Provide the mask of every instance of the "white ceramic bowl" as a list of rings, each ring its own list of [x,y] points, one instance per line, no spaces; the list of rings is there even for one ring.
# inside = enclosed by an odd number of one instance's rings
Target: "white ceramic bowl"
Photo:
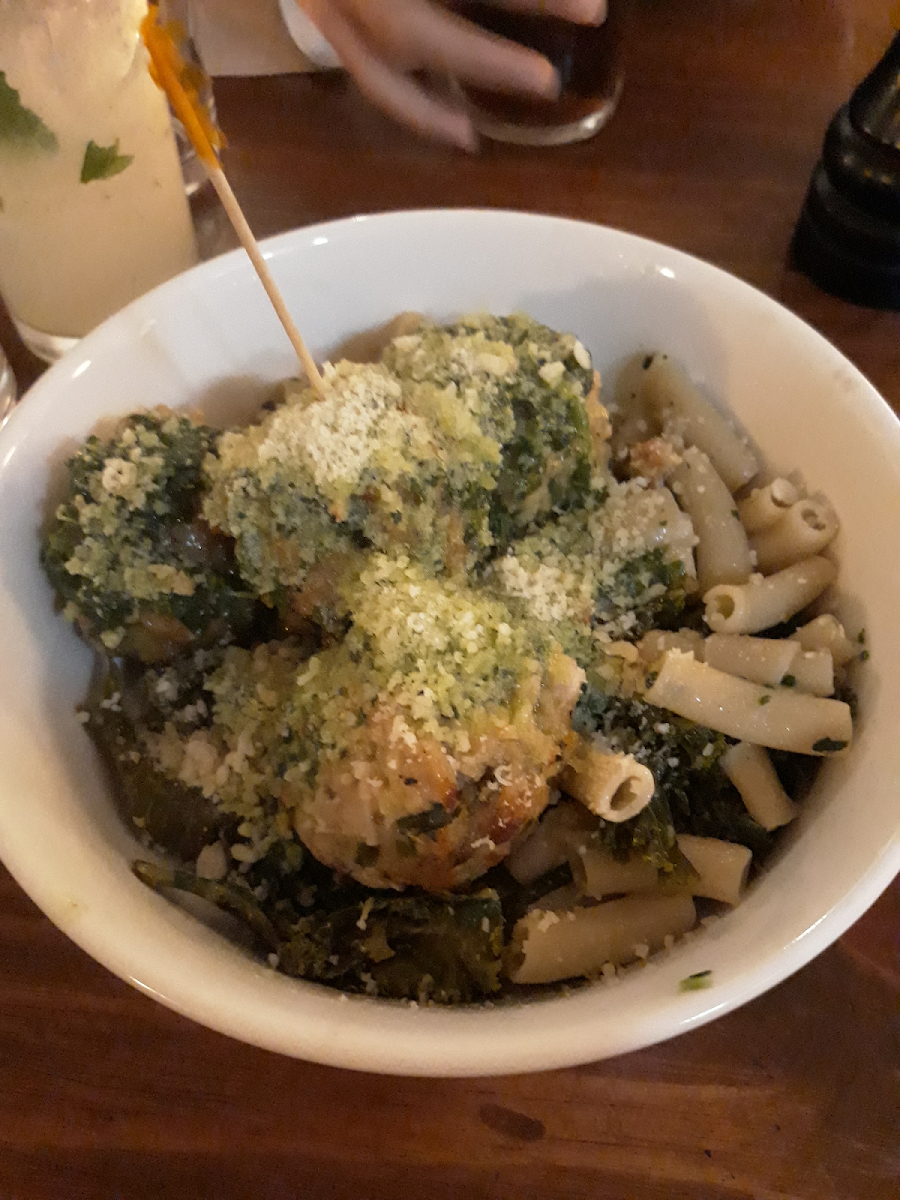
[[[18,881],[55,924],[107,968],[164,1004],[227,1034],[276,1051],[334,1065],[398,1074],[483,1075],[564,1067],[632,1050],[697,1026],[758,995],[801,967],[847,929],[900,870],[900,619],[900,424],[866,380],[818,334],[768,298],[724,273],[677,251],[619,232],[570,221],[496,212],[437,211],[354,219],[282,235],[265,244],[266,256],[315,354],[323,355],[343,337],[409,308],[442,317],[473,309],[525,310],[552,326],[578,332],[608,377],[622,358],[638,350],[665,349],[685,362],[695,378],[731,406],[774,467],[802,469],[812,487],[825,489],[842,517],[840,606],[852,629],[866,624],[872,658],[860,673],[859,737],[851,756],[827,763],[785,846],[740,908],[665,959],[611,987],[599,985],[537,1003],[459,1010],[419,1009],[337,993],[272,973],[136,881],[128,867],[136,847],[114,814],[97,760],[73,712],[89,682],[90,654],[53,610],[51,591],[38,566],[38,533],[54,468],[101,417],[161,403],[177,407],[202,403],[213,419],[244,414],[265,383],[292,373],[293,356],[241,252],[204,264],[136,302],[96,331],[40,380],[0,436],[0,856]],[[680,994],[679,979],[706,968],[714,972],[710,990]]]

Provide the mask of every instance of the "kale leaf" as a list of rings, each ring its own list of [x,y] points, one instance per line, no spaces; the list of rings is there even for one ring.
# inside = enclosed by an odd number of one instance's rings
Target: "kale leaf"
[[[485,890],[469,896],[438,896],[414,895],[370,899],[327,913],[317,912],[298,921],[287,944],[281,949],[280,966],[287,973],[332,984],[345,990],[366,991],[382,996],[451,1004],[468,1003],[488,996],[499,989],[503,930],[503,917],[497,892]]]
[[[686,600],[684,566],[680,560],[668,561],[663,547],[656,547],[624,563],[617,573],[611,586],[598,592],[595,601],[596,619],[602,622],[624,611],[634,611],[636,620],[628,629],[628,638],[635,641],[652,629],[675,629],[679,627]]]
[[[687,869],[674,841],[677,833],[689,833],[748,845],[758,856],[766,853],[773,842],[769,834],[749,816],[739,796],[718,764],[729,743],[722,735],[638,699],[607,694],[593,680],[584,686],[573,716],[573,728],[584,736],[599,734],[611,751],[631,754],[652,771],[657,785],[652,802],[634,819],[619,824],[603,822],[597,838],[620,859],[636,850],[668,874]]]
[[[224,823],[222,815],[200,790],[158,770],[138,735],[138,728],[161,731],[170,715],[162,706],[155,685],[161,676],[155,671],[137,672],[120,660],[110,661],[102,687],[88,704],[88,720],[86,728],[111,775],[113,799],[117,809],[129,828],[141,830],[154,843],[182,862],[193,862],[204,846],[215,840]],[[190,678],[192,663],[189,658],[180,664],[185,684],[178,697],[182,706],[201,697],[200,681]]]

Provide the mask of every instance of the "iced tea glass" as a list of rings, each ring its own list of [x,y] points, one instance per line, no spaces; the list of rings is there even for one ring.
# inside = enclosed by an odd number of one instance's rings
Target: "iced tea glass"
[[[0,289],[20,335],[32,351],[50,362],[115,310],[198,261],[196,242],[174,133],[165,96],[151,79],[138,28],[147,10],[147,0],[20,0],[0,6]]]
[[[601,25],[579,25],[554,16],[509,11],[478,0],[457,0],[453,7],[471,21],[496,34],[539,51],[554,65],[560,78],[561,92],[557,100],[533,99],[466,87],[462,89],[474,124],[480,133],[495,140],[526,145],[560,145],[591,138],[609,119],[617,105],[623,84],[621,45],[622,7],[626,0],[609,0],[607,20]]]

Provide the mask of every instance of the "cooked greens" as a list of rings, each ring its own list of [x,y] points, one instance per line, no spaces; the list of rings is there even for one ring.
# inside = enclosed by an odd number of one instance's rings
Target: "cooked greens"
[[[686,833],[744,844],[761,857],[771,848],[772,837],[752,819],[718,763],[730,743],[724,736],[633,697],[625,699],[587,683],[572,716],[574,730],[599,735],[612,750],[632,755],[651,770],[657,785],[652,802],[633,820],[619,824],[604,823],[598,837],[618,858],[625,858],[635,850],[664,872],[684,870],[684,860],[676,848],[676,833]]]
[[[452,1004],[467,1003],[499,991],[504,920],[496,892],[489,889],[468,895],[443,897],[419,895],[395,898],[372,898],[332,912],[314,914],[297,922],[286,945],[281,948],[279,965],[289,974],[326,982],[347,990],[361,990],[382,996]]]

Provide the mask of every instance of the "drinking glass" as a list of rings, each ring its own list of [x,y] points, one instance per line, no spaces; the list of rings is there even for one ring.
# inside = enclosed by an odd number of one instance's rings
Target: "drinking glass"
[[[507,95],[466,86],[461,89],[476,129],[494,140],[527,145],[561,145],[590,138],[607,122],[617,106],[624,82],[621,49],[622,8],[626,0],[609,0],[607,20],[600,26],[579,25],[551,15],[518,13],[475,0],[456,0],[454,7],[462,15],[491,32],[539,51],[552,62],[560,77],[561,95],[554,101]]]
[[[138,28],[147,10],[146,0],[17,0],[0,6],[0,289],[21,337],[33,352],[50,362],[96,325],[130,300],[197,262],[197,247],[175,137],[165,96],[151,78]]]
[[[194,5],[192,0],[158,0],[161,19],[175,35],[179,51],[189,73],[191,83],[196,91],[198,99],[208,113],[213,124],[217,121],[215,98],[210,77],[203,66],[193,35],[193,23]],[[192,198],[208,181],[207,174],[181,122],[175,113],[170,110],[187,195]]]
[[[17,389],[15,379],[2,347],[0,345],[0,429],[4,425],[17,400]]]

